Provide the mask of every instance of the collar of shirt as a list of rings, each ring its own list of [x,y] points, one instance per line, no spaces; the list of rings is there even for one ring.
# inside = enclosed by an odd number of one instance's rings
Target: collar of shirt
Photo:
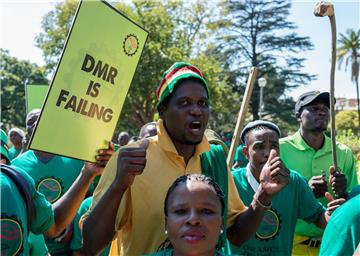
[[[157,128],[158,138],[158,142],[161,148],[166,151],[174,154],[178,155],[178,153],[171,139],[164,126],[163,121],[162,119],[159,119]],[[200,155],[205,152],[210,150],[210,145],[207,139],[204,134],[202,141],[198,144],[196,146],[194,156]]]
[[[255,193],[258,190],[259,184],[256,179],[253,175],[250,169],[250,163],[248,163],[246,167],[246,174],[247,180],[251,187],[254,191]]]
[[[307,144],[303,138],[300,133],[300,130],[298,130],[293,136],[293,141],[297,149],[298,148],[300,150],[308,150],[315,151],[314,149]],[[331,141],[329,137],[324,134],[324,145],[318,151],[325,153],[331,152]]]

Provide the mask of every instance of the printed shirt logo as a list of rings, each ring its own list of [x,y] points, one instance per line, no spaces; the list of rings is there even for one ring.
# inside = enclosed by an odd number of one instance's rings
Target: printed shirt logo
[[[256,238],[262,241],[266,241],[271,239],[275,239],[275,236],[279,234],[279,231],[281,227],[281,223],[280,214],[277,213],[275,209],[270,209],[266,211],[265,211],[264,215],[260,224],[256,232]]]
[[[17,219],[18,218],[14,215],[10,217],[3,213],[1,217],[1,255],[18,255],[22,252],[23,248],[23,232],[22,228],[21,221]]]
[[[53,177],[46,177],[39,182],[37,186],[37,190],[44,195],[49,202],[52,203],[59,199],[62,194],[63,188],[60,181],[57,179]]]
[[[124,53],[129,56],[134,56],[137,51],[139,47],[139,42],[137,37],[133,34],[129,34],[129,36],[128,34],[124,40],[123,45],[123,47]]]

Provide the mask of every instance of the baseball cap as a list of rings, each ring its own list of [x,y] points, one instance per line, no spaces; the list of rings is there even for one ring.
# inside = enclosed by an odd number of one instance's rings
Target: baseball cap
[[[310,91],[300,95],[300,96],[295,105],[295,113],[299,113],[304,106],[308,105],[316,100],[320,100],[324,102],[329,108],[330,106],[330,94],[327,92],[314,91]]]

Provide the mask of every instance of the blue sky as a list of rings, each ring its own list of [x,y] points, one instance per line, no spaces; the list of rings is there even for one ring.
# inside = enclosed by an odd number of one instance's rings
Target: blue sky
[[[40,65],[44,64],[41,50],[35,46],[34,39],[36,35],[41,32],[41,21],[43,16],[53,8],[55,1],[33,0],[0,0],[0,47],[9,50],[11,55],[23,60],[29,60]],[[306,53],[301,53],[301,55],[307,58],[303,71],[313,74],[318,75],[318,79],[307,85],[302,85],[298,88],[286,93],[296,99],[301,93],[311,90],[329,91],[331,47],[331,41],[330,24],[328,18],[321,18],[313,16],[313,8],[316,1],[305,0],[301,1],[293,1],[289,20],[294,22],[298,27],[297,32],[303,36],[309,36],[314,45],[314,50]],[[345,33],[347,29],[360,29],[360,0],[354,0],[352,1],[332,1],[334,5],[338,33]],[[349,69],[345,74],[343,66],[342,70],[336,69],[335,80],[335,93],[336,97],[356,98],[356,93],[355,86],[351,83]]]

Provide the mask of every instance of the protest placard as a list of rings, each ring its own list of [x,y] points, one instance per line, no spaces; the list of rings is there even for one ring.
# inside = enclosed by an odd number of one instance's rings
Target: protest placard
[[[30,142],[31,149],[62,155],[93,162],[97,149],[107,147],[112,136],[140,57],[147,38],[147,32],[142,28],[104,1],[81,1],[79,5],[59,62],[46,99],[44,107]]]
[[[27,84],[26,87],[26,112],[28,113],[34,109],[41,108],[45,100],[48,89],[48,85],[43,85]]]

